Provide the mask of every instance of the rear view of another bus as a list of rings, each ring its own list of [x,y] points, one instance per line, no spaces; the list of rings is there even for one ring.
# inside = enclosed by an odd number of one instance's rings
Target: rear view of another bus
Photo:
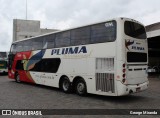
[[[118,95],[124,95],[128,94],[142,91],[147,89],[149,84],[147,71],[148,63],[148,50],[147,39],[146,35],[145,28],[142,24],[137,21],[130,19],[125,18],[121,18],[120,23],[121,21],[121,30],[122,28],[121,32],[120,40],[121,39],[117,44],[117,51],[122,50],[122,53],[118,54],[119,56],[117,57],[119,61],[120,62],[118,66],[119,66],[120,70],[117,70],[117,80],[120,80],[118,86],[123,89],[119,89],[118,91]]]
[[[7,60],[8,55],[7,57],[7,52],[0,52],[0,73],[7,73],[8,71],[8,69],[7,64],[8,66],[7,62],[8,58]]]

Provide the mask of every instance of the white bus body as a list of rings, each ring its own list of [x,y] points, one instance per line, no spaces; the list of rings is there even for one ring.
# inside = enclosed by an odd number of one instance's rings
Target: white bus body
[[[97,94],[100,95],[119,96],[126,95],[132,93],[139,92],[147,89],[149,84],[147,76],[147,66],[148,60],[147,56],[148,54],[147,39],[142,39],[134,38],[125,34],[124,31],[124,25],[126,21],[132,22],[143,25],[142,24],[134,20],[126,18],[118,18],[112,20],[116,21],[116,40],[112,42],[108,42],[92,44],[81,45],[46,49],[42,58],[43,59],[50,59],[55,58],[60,59],[60,64],[58,69],[56,73],[37,72],[33,71],[29,71],[29,74],[36,84],[40,84],[50,86],[56,87],[60,87],[60,78],[65,75],[73,85],[75,79],[79,78],[83,78],[86,84],[87,93]],[[37,50],[32,52],[32,56],[42,52],[42,50]],[[108,20],[105,27],[112,27],[113,24],[110,24]],[[11,79],[12,74],[16,73],[14,69],[13,69],[9,76]],[[21,52],[16,54],[20,57],[23,56]],[[137,61],[140,60],[140,62]]]

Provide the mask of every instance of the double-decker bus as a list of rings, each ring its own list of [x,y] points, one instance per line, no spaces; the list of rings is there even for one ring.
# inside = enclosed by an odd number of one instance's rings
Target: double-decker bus
[[[8,71],[8,63],[7,65],[8,59],[8,52],[0,52],[0,73],[7,73]]]
[[[149,82],[147,76],[148,51],[145,28],[142,24],[135,20],[127,18],[117,18],[106,21],[102,22],[79,27],[56,32],[22,40],[23,41],[19,41],[13,42],[11,48],[9,56],[9,72],[8,74],[9,78],[15,79],[17,83],[18,82],[27,82],[60,88],[67,93],[73,91],[79,95],[84,95],[87,93],[102,95],[116,96],[120,96],[142,91],[147,89]]]

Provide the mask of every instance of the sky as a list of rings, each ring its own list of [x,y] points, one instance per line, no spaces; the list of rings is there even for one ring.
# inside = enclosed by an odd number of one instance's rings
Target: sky
[[[123,17],[132,18],[139,21],[145,25],[154,24],[152,23],[160,22],[160,0],[27,0],[27,19],[30,20],[37,20],[41,21],[41,28],[55,29],[59,29],[61,30],[65,29],[98,22],[113,18],[119,17]],[[10,46],[12,42],[13,28],[13,19],[26,19],[26,0],[0,0],[0,51],[8,51],[10,50]]]

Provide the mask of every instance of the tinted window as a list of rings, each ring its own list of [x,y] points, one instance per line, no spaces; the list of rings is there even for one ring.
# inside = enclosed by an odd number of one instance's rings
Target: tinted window
[[[98,24],[91,26],[91,43],[96,43],[109,42],[114,41],[116,38],[116,21],[111,21],[109,22]]]
[[[24,48],[23,46],[24,50],[24,51],[28,51],[32,49],[32,40],[27,40],[25,41],[24,42]]]
[[[55,40],[56,46],[57,47],[61,47],[70,46],[70,31],[66,31],[66,32],[57,33],[56,36]]]
[[[11,52],[36,50],[41,49],[52,48],[59,47],[63,47],[79,45],[94,43],[110,42],[115,40],[116,38],[116,21],[109,21],[111,22],[107,22],[94,25],[85,27],[83,27],[71,30],[72,31],[66,31],[53,34],[43,36],[35,38],[32,38],[32,39],[19,42],[13,44],[11,50]]]
[[[90,41],[90,27],[81,27],[83,28],[79,28],[77,29],[71,30],[71,45],[77,45],[88,44]]]
[[[43,45],[43,49],[50,48],[54,48],[55,46],[55,34],[50,34],[52,35],[44,36],[43,38],[44,40]]]
[[[147,62],[147,54],[145,53],[131,52],[127,52],[127,62]]]
[[[18,42],[16,46],[16,51],[19,52],[23,51],[23,45],[24,47],[23,42]]]
[[[34,66],[28,67],[28,71],[34,71],[41,72],[41,63],[42,65],[41,61],[37,60],[29,60],[29,64],[30,63]]]
[[[23,67],[23,61],[22,60],[18,60],[16,65],[16,69],[19,70],[24,70]]]
[[[47,72],[54,73],[56,73],[58,70],[59,66],[61,62],[59,58],[55,58],[53,59],[43,59],[40,61],[38,61],[30,71]]]
[[[134,38],[142,39],[146,39],[146,34],[144,26],[141,25],[137,23],[128,21],[125,21],[124,28],[125,34]]]
[[[42,65],[41,63],[42,67],[41,65],[41,71],[44,72],[49,72],[53,73],[51,72],[56,73],[59,67],[60,63],[60,59],[59,58],[57,59],[44,59],[41,61]]]
[[[32,50],[35,50],[42,49],[43,45],[43,38],[39,37],[33,40],[31,41],[33,41],[32,44]]]
[[[18,44],[12,44],[10,52],[12,53],[16,53],[16,45]]]

